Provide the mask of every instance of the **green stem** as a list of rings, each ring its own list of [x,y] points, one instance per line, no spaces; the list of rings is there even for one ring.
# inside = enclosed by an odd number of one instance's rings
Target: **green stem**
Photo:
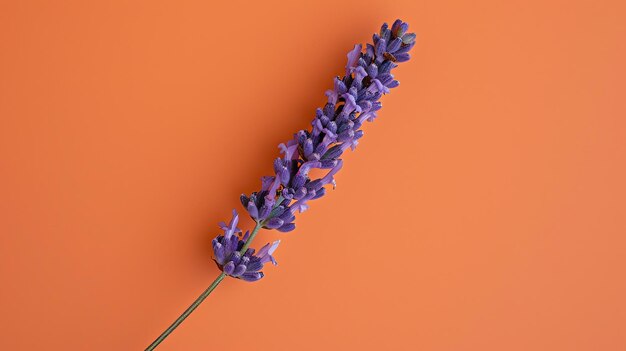
[[[149,351],[153,350],[170,334],[198,307],[221,282],[226,277],[226,273],[222,272],[213,282],[174,322],[151,344],[144,351]],[[250,235],[239,252],[242,256],[248,248],[255,237],[263,226],[263,222],[257,222]],[[282,202],[282,196],[280,196],[278,203]]]
[[[162,334],[145,349],[145,351],[149,351],[153,350],[170,334],[192,313],[221,282],[226,276],[226,275],[223,271],[204,292],[182,313]]]
[[[247,249],[250,245],[252,241],[258,233],[261,228],[263,224],[262,222],[257,222],[249,237],[244,244],[242,248],[239,252],[242,256],[244,254]]]

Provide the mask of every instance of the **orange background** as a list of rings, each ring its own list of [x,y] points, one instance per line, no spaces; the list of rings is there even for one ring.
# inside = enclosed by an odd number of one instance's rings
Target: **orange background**
[[[623,1],[393,1],[239,2],[53,2],[3,1],[0,7],[0,313],[0,350],[142,350],[219,274],[211,259],[210,241],[219,231],[215,223],[228,219],[232,208],[241,209],[238,194],[258,189],[260,176],[271,173],[278,143],[289,139],[294,131],[308,126],[334,76],[344,71],[345,55],[355,42],[367,42],[383,22],[402,17],[419,36],[413,59],[395,71],[402,85],[385,98],[380,118],[365,127],[366,134],[356,152],[347,154],[337,187],[298,218],[295,233],[263,233],[256,245],[281,237],[277,267],[266,267],[266,278],[255,285],[229,279],[157,350],[626,350],[626,204],[626,120],[626,9]]]

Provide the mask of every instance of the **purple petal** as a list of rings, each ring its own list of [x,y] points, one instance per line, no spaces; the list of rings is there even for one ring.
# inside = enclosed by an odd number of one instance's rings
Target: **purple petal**
[[[371,61],[375,55],[375,49],[373,45],[369,44],[367,44],[366,47],[366,57],[370,59]]]
[[[377,78],[376,77],[378,74],[378,68],[375,64],[371,63],[367,68],[367,74],[373,78]]]
[[[240,253],[236,251],[235,253],[234,251],[230,258],[230,262],[232,262],[234,266],[238,265],[241,260],[241,255]]]
[[[344,162],[340,159],[335,167],[323,178],[322,177],[322,182],[325,184],[333,184],[333,187],[335,187],[335,183],[333,177],[342,167]]]
[[[269,250],[270,245],[271,244],[267,243],[260,249],[259,250],[256,256],[259,258],[262,258],[267,255]]]
[[[282,191],[281,193],[284,198],[287,199],[292,199],[293,195],[292,189],[285,187]]]
[[[336,145],[332,147],[322,156],[322,159],[334,159],[340,156],[341,156],[342,152],[341,147],[338,145]]]
[[[410,51],[412,49],[415,44],[415,42],[408,44],[404,44],[393,54],[396,55],[402,53],[406,53]]]
[[[223,265],[225,257],[224,252],[224,246],[215,240],[213,240],[213,248],[216,261],[221,265]]]
[[[366,71],[363,66],[359,66],[355,69],[354,70],[355,78],[354,78],[355,80],[360,82],[362,79],[368,75]]]
[[[396,38],[392,40],[387,47],[387,52],[392,53],[399,49],[402,43],[402,39],[398,38]]]
[[[275,177],[271,176],[262,176],[261,179],[262,185],[261,190],[267,190],[272,186]]]
[[[295,220],[295,217],[291,211],[286,211],[278,217],[287,223],[292,222]]]
[[[392,25],[391,30],[394,34],[396,33],[402,24],[403,23],[400,19],[396,19]]]
[[[383,55],[386,51],[386,40],[381,38],[378,42],[375,47],[377,57]]]
[[[330,121],[327,125],[325,129],[329,132],[332,133],[336,133],[337,129],[337,125],[335,121]]]
[[[283,232],[289,232],[295,229],[295,224],[293,223],[288,223],[277,229],[278,231]]]
[[[390,61],[384,61],[379,67],[379,75],[386,74],[390,72],[393,68],[397,67],[397,65]]]
[[[396,62],[404,62],[409,60],[410,59],[410,55],[407,53],[402,53],[404,54],[399,54],[395,56],[396,60]]]
[[[298,144],[294,140],[290,140],[287,144],[281,143],[279,146],[279,148],[283,154],[283,158],[287,160],[292,159],[297,150]]]
[[[330,144],[320,143],[316,148],[314,153],[321,154],[325,153],[326,151],[327,145],[329,145]],[[329,138],[334,142],[334,137],[333,138]]]
[[[243,206],[246,206],[250,200],[245,194],[241,194],[240,196],[240,200]]]
[[[267,204],[265,204],[260,208],[258,219],[262,219],[260,220],[266,219],[269,215],[273,207]]]
[[[229,237],[231,238],[224,238],[223,244],[225,247],[225,253],[227,257],[229,252],[230,253],[237,250],[239,242],[238,238],[234,236]]]
[[[274,229],[279,227],[283,225],[284,221],[282,219],[275,217],[276,218],[271,218],[270,220],[266,222],[265,227],[270,229]]]
[[[273,165],[275,173],[280,173],[280,172],[284,167],[283,163],[281,158],[276,158],[274,161]]]
[[[259,261],[252,261],[251,263],[246,266],[247,272],[251,272],[260,271],[263,267],[263,263],[262,263]]]
[[[275,177],[274,176],[274,180],[271,185],[269,189],[266,190],[268,190],[268,194],[266,197],[266,201],[273,201],[273,200],[276,195],[277,188],[281,185],[280,181],[281,180]]]
[[[330,160],[325,160],[321,161],[321,168],[324,169],[330,169],[336,166],[337,164],[337,160],[333,159],[328,159]]]
[[[230,274],[234,277],[237,277],[241,275],[245,272],[246,272],[246,266],[242,264],[239,264],[234,270],[232,274]]]
[[[345,142],[349,140],[353,137],[354,133],[354,131],[352,130],[346,130],[339,135],[337,140],[340,142]]]
[[[270,255],[273,254],[279,245],[280,244],[280,240],[278,240],[273,242],[268,251],[268,252]]]
[[[224,265],[223,269],[224,273],[229,274],[227,275],[232,275],[233,271],[234,273],[235,266],[233,262],[231,261]]]
[[[306,178],[304,175],[296,174],[292,181],[292,187],[294,188],[298,188],[302,187],[305,183],[306,182]]]
[[[405,44],[410,44],[416,41],[416,34],[414,33],[407,33],[402,36],[402,42]]]
[[[344,108],[342,113],[349,114],[354,111],[361,112],[359,107],[356,103],[355,98],[356,97],[351,94],[343,94],[342,96],[345,100],[346,104],[345,102]]]
[[[372,106],[372,104],[370,101],[364,100],[358,103],[362,110],[362,112],[365,112],[370,110]]]
[[[255,219],[258,218],[258,210],[254,202],[250,200],[246,207],[247,210],[251,217]]]
[[[347,56],[348,59],[346,67],[346,75],[349,75],[351,72],[351,70],[356,64],[361,55],[362,47],[360,44],[356,44],[358,45],[355,45],[354,49],[349,52]]]
[[[381,38],[384,37],[385,32],[388,30],[388,25],[385,21],[381,27],[379,34]]]
[[[237,226],[239,219],[239,217],[237,212],[234,208],[232,211],[232,216],[231,221],[230,221],[228,230],[230,234],[231,235],[235,233],[236,232],[241,232],[241,231]]]
[[[311,199],[314,200],[320,198],[325,195],[326,188],[325,190],[325,188],[321,188],[321,189],[317,191],[315,196]]]
[[[304,156],[307,157],[313,152],[313,143],[311,139],[307,139],[304,144],[303,147]],[[319,121],[318,119],[317,121]]]
[[[307,183],[305,186],[307,188],[308,194],[312,195],[310,197],[315,196],[312,194],[311,193],[321,188],[323,185],[320,178]]]
[[[327,90],[325,94],[328,98],[328,103],[335,104],[336,104],[338,99],[338,95],[336,91],[332,90]]]
[[[408,23],[402,23],[394,34],[397,37],[402,37],[406,31],[407,31],[409,27]]]
[[[243,274],[242,274],[240,278],[243,280],[250,282],[252,282],[260,280],[265,275],[261,272],[247,272]]]
[[[346,86],[344,82],[337,77],[334,80],[334,89],[338,94],[342,94],[346,92],[348,88]]]
[[[304,187],[300,187],[302,188],[297,189],[294,194],[294,198],[297,200],[301,199],[302,198],[307,194],[307,189]]]
[[[302,164],[298,172],[297,171],[297,175],[307,175],[311,168],[319,168],[320,162],[318,161],[307,161]]]

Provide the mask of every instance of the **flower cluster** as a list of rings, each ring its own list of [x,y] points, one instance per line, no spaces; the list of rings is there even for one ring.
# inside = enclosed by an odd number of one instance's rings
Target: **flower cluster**
[[[276,241],[270,245],[269,243],[262,247],[256,255],[254,249],[248,248],[242,255],[241,251],[250,234],[247,231],[240,239],[238,235],[242,231],[237,227],[238,221],[238,213],[233,209],[233,217],[228,225],[222,222],[220,223],[220,227],[224,230],[224,234],[213,239],[212,244],[216,263],[220,269],[229,276],[247,281],[255,281],[260,279],[264,276],[261,270],[266,262],[272,262],[275,266],[277,263],[272,254],[276,249],[280,241]]]
[[[229,224],[221,222],[219,226],[225,232],[212,240],[215,263],[222,272],[215,280],[174,323],[163,332],[146,350],[153,350],[176,328],[184,321],[226,276],[253,282],[264,277],[262,270],[266,262],[277,264],[272,255],[278,246],[280,241],[265,245],[256,253],[249,246],[261,228],[274,229],[285,232],[295,229],[295,214],[307,210],[309,201],[324,196],[327,184],[335,187],[334,175],[342,168],[341,156],[348,147],[354,150],[363,134],[361,127],[365,121],[374,121],[381,106],[380,97],[399,85],[391,73],[398,63],[410,60],[409,52],[415,44],[415,34],[407,33],[408,24],[396,19],[391,28],[385,23],[378,34],[373,35],[373,44],[366,44],[365,52],[360,44],[347,54],[346,76],[334,78],[334,89],[326,91],[327,102],[323,108],[318,108],[310,130],[302,130],[296,133],[291,141],[278,145],[283,155],[274,161],[274,175],[262,177],[261,190],[248,196],[242,194],[241,202],[256,224],[253,230],[244,234],[237,226],[239,217],[235,209]],[[326,174],[316,179],[312,170],[327,170]]]
[[[407,33],[408,24],[396,19],[391,28],[385,23],[378,34],[373,34],[373,44],[366,44],[366,51],[362,53],[362,46],[357,44],[349,54],[345,77],[335,77],[333,89],[326,92],[328,101],[323,108],[318,108],[310,130],[302,130],[296,133],[293,139],[279,146],[283,157],[274,160],[274,169],[275,175],[263,177],[261,190],[248,196],[242,195],[240,200],[252,218],[258,223],[262,223],[264,228],[287,232],[295,229],[295,213],[305,211],[308,207],[307,202],[322,197],[325,193],[325,185],[331,184],[335,186],[334,176],[342,167],[341,155],[348,147],[354,149],[363,135],[361,127],[365,121],[374,121],[381,106],[380,97],[399,85],[391,73],[397,62],[407,61],[410,57],[408,53],[415,44],[415,34]],[[313,169],[326,169],[330,171],[324,176],[317,179],[310,179],[309,172]]]
[[[299,130],[289,142],[278,145],[282,156],[273,160],[274,175],[262,177],[261,190],[250,195],[241,194],[241,202],[258,226],[285,232],[295,230],[295,214],[307,210],[309,201],[324,196],[328,184],[335,186],[334,176],[341,168],[343,163],[340,157],[347,148],[354,150],[363,134],[361,127],[365,121],[374,121],[381,106],[380,97],[399,85],[391,73],[398,63],[410,60],[409,52],[415,44],[415,34],[407,33],[408,24],[396,19],[391,28],[385,23],[378,34],[373,34],[373,44],[366,44],[365,52],[360,44],[347,54],[346,76],[334,78],[334,88],[326,92],[327,102],[323,108],[318,108],[310,130]],[[260,270],[265,262],[271,261],[275,264],[272,254],[279,242],[265,245],[255,257],[253,250],[247,250],[242,256],[240,252],[248,238],[248,233],[240,239],[233,233],[241,231],[236,229],[237,217],[235,212],[230,225],[221,225],[225,232],[212,241],[217,264],[227,275],[251,281],[260,279],[263,275]],[[314,169],[328,170],[325,176],[312,180],[309,173]]]

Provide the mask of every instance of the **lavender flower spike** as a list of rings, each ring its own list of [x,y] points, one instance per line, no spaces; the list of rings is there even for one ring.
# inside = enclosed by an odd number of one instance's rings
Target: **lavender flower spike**
[[[342,166],[341,154],[348,148],[355,149],[364,132],[360,128],[365,121],[374,121],[381,106],[380,97],[399,85],[391,73],[398,63],[406,61],[410,58],[408,53],[415,44],[415,34],[407,33],[408,24],[397,19],[390,28],[384,23],[379,33],[373,35],[373,44],[367,44],[364,53],[361,44],[357,45],[347,54],[346,76],[334,78],[333,89],[326,92],[327,102],[323,108],[318,108],[310,129],[297,132],[292,140],[279,145],[283,157],[274,160],[274,175],[263,177],[261,190],[248,196],[242,194],[241,201],[251,217],[265,229],[275,229],[285,232],[295,229],[295,214],[307,210],[309,201],[324,196],[328,184],[335,186],[334,176]],[[327,175],[313,180],[309,175],[313,169],[328,169]]]
[[[382,107],[380,97],[399,85],[391,72],[400,63],[410,59],[409,53],[415,44],[416,34],[407,33],[408,24],[398,19],[390,27],[384,23],[379,32],[373,35],[373,42],[365,45],[357,45],[348,53],[345,76],[334,78],[333,89],[326,91],[327,101],[324,107],[316,110],[310,129],[298,131],[291,140],[278,146],[282,155],[273,161],[274,174],[261,178],[261,189],[249,195],[241,195],[241,203],[256,224],[252,231],[244,234],[237,226],[239,219],[238,214],[234,209],[231,221],[227,224],[222,222],[218,225],[225,232],[212,240],[214,260],[222,272],[215,280],[174,323],[163,332],[145,351],[153,350],[198,307],[201,302],[228,276],[250,282],[260,280],[264,275],[262,270],[265,263],[278,264],[272,255],[278,246],[279,241],[263,246],[257,253],[249,246],[261,228],[288,232],[294,230],[296,214],[308,210],[309,202],[325,195],[327,185],[336,186],[334,176],[343,166],[341,156],[348,147],[354,150],[363,134],[361,127],[365,121],[372,122],[377,116],[377,112]],[[311,176],[312,170],[325,170],[323,177],[315,178]]]

